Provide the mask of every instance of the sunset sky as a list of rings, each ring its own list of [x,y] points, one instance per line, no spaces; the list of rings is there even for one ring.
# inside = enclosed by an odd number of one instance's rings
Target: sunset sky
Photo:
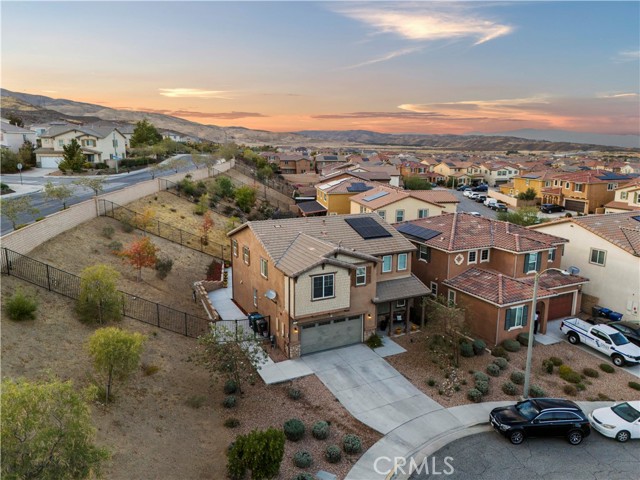
[[[105,105],[109,107],[165,113],[201,123],[278,131],[314,129],[365,129],[383,132],[438,133],[498,132],[526,128],[555,129],[614,134],[637,134],[640,128],[640,4],[636,2],[480,2],[458,3],[428,2],[396,3],[330,2],[2,2],[1,86],[10,90]]]

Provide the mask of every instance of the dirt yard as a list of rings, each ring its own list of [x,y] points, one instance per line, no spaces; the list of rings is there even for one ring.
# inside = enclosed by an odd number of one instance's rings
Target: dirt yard
[[[628,386],[628,382],[639,380],[625,371],[616,367],[613,374],[606,373],[598,367],[602,363],[613,364],[565,343],[544,346],[536,344],[533,353],[531,385],[536,385],[542,388],[549,397],[570,398],[576,400],[631,400],[637,398],[637,391]],[[448,363],[447,359],[436,355],[429,349],[429,332],[419,332],[394,338],[408,352],[386,358],[389,362],[418,388],[445,407],[450,407],[469,403],[467,393],[474,385],[473,372],[479,371],[486,373],[486,366],[496,358],[487,353],[469,358],[460,357],[460,367],[453,372],[447,367]],[[582,382],[586,388],[573,396],[562,391],[568,383],[559,376],[557,366],[552,375],[544,372],[541,365],[543,360],[553,356],[557,357],[581,375],[584,368],[593,368],[599,373],[597,378],[582,376]],[[522,347],[519,352],[509,353],[508,367],[497,377],[490,377],[490,392],[481,401],[516,400],[518,396],[509,396],[502,391],[502,384],[510,380],[510,374],[515,371],[524,372],[526,361],[526,348]],[[522,395],[522,386],[518,386],[518,395]]]

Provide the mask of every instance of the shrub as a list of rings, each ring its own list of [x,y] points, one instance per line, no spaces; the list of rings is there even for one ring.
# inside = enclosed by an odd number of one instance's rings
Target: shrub
[[[505,382],[502,386],[502,390],[505,394],[513,396],[517,394],[518,394],[518,389],[517,385],[513,383],[508,381],[509,382]]]
[[[563,389],[564,393],[568,395],[575,396],[577,395],[577,389],[574,385],[566,384]]]
[[[236,418],[234,417],[230,417],[224,421],[224,426],[227,428],[235,428],[240,425],[240,421]]]
[[[230,379],[225,382],[224,387],[223,389],[225,394],[230,395],[236,393],[236,392],[238,388],[237,384],[235,380]]]
[[[434,379],[431,378],[427,380],[427,385],[432,387],[435,386],[436,382]]]
[[[330,445],[326,448],[325,453],[325,459],[330,463],[338,463],[341,459],[341,452],[340,448],[336,445]]]
[[[295,453],[294,456],[294,463],[296,467],[301,468],[306,468],[310,467],[313,462],[312,455],[307,451],[303,450]]]
[[[629,387],[635,390],[636,390],[640,391],[640,383],[632,381],[631,380],[628,384]]]
[[[151,376],[158,372],[160,369],[160,367],[156,365],[148,364],[142,364],[141,367],[142,371],[145,376]]]
[[[301,420],[293,418],[286,421],[283,426],[283,430],[286,438],[291,441],[296,442],[304,437],[305,429],[304,423]]]
[[[474,388],[473,388],[468,391],[467,395],[468,399],[474,402],[475,403],[479,403],[482,399],[482,394],[478,389]]]
[[[588,377],[594,378],[598,378],[599,376],[599,374],[597,370],[590,368],[584,368],[583,370],[583,374]]]
[[[568,365],[561,365],[559,368],[559,374],[562,379],[568,382],[576,384],[580,382],[581,378],[579,374],[571,369]]]
[[[296,476],[291,479],[294,480],[316,480],[316,477],[315,477],[311,474],[307,472],[301,472],[296,475]]]
[[[323,440],[328,438],[329,434],[329,424],[325,421],[318,421],[313,425],[312,430],[312,436],[319,440]]]
[[[508,365],[508,361],[504,358],[502,357],[498,357],[491,363],[493,363],[499,367],[501,371],[506,369]]]
[[[121,220],[121,225],[122,229],[125,233],[129,233],[133,232],[134,228],[134,226],[130,218],[126,217]]]
[[[346,454],[355,454],[359,453],[362,449],[362,444],[361,440],[357,435],[353,434],[348,434],[343,437],[343,448]]]
[[[528,333],[521,333],[517,335],[516,340],[523,346],[528,347],[529,335]],[[535,346],[535,341],[534,344]]]
[[[585,384],[581,382],[580,382],[575,385],[578,391],[583,391],[587,388]]]
[[[489,378],[485,373],[478,371],[474,373],[473,374],[474,378],[476,382],[481,381],[489,382]]]
[[[112,253],[116,254],[122,251],[123,246],[122,242],[117,241],[113,241],[109,243],[108,247],[111,252]]]
[[[240,479],[245,477],[247,470],[251,471],[252,479],[266,479],[276,477],[279,473],[282,460],[284,456],[285,440],[283,432],[272,427],[264,431],[255,430],[246,435],[239,435],[227,451],[227,466],[228,476],[234,479]]]
[[[508,339],[503,342],[502,345],[505,350],[509,352],[517,352],[521,349],[521,344],[516,340]]]
[[[488,365],[486,369],[487,373],[491,376],[496,377],[500,375],[500,369],[498,365],[492,363]]]
[[[460,353],[462,356],[467,358],[475,356],[475,355],[472,344],[467,342],[463,342],[460,346]]]
[[[552,374],[554,370],[554,365],[552,361],[548,359],[544,359],[546,360],[543,360],[542,365],[544,371],[549,374]]]
[[[102,230],[102,234],[105,238],[110,239],[112,238],[115,232],[115,229],[111,226],[105,226]]]
[[[489,389],[489,382],[485,381],[477,381],[474,388],[481,392],[481,394],[485,395],[488,393]]]
[[[223,401],[223,406],[230,409],[235,407],[237,403],[237,399],[234,395],[230,395],[226,397],[225,397]]]
[[[491,350],[491,352],[492,356],[496,357],[500,357],[504,358],[508,360],[509,356],[505,349],[501,346],[497,346]]]
[[[374,333],[374,334],[369,337],[366,342],[367,345],[372,349],[378,348],[382,346],[383,344],[382,338],[378,335]]]
[[[475,339],[472,344],[473,352],[474,350],[475,355],[480,356],[480,355],[484,354],[486,348],[486,344],[483,340],[479,339]]]
[[[607,373],[614,373],[615,371],[614,367],[608,364],[604,363],[603,363],[599,365],[599,368],[603,371]]]
[[[532,385],[530,388],[529,392],[529,396],[533,398],[538,398],[545,397],[546,393],[542,388],[538,386]]]
[[[554,364],[552,365],[560,367],[559,366],[563,365],[563,360],[557,357],[553,356],[548,359]]]
[[[288,390],[288,397],[293,400],[298,400],[302,398],[303,394],[301,390],[297,388],[291,386]]]
[[[510,378],[513,383],[517,385],[524,385],[525,375],[523,372],[519,371],[515,371],[511,373]]]
[[[5,301],[5,309],[9,318],[16,321],[29,320],[35,319],[35,314],[37,310],[38,304],[34,297],[24,292],[21,288],[17,288],[13,295],[9,299]]]
[[[173,264],[173,260],[165,257],[165,258],[156,258],[155,268],[157,277],[161,279],[165,279],[171,271]]]
[[[196,409],[200,408],[205,402],[207,397],[203,395],[195,395],[190,397],[184,402],[190,407]],[[104,398],[104,394],[103,397],[101,398]]]

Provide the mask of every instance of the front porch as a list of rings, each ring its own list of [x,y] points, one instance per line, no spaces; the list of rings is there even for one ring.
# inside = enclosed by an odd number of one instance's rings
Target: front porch
[[[411,316],[416,316],[415,299],[429,294],[430,290],[415,276],[410,276],[378,283],[374,303],[376,307],[376,333],[390,337],[418,330],[416,324],[411,322]]]

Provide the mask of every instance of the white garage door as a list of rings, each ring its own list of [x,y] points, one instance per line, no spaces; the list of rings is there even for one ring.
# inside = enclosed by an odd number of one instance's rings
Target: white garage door
[[[58,168],[58,164],[63,161],[63,157],[55,156],[41,156],[40,158],[41,168]]]
[[[362,316],[358,316],[322,321],[302,326],[301,331],[301,355],[307,354],[362,342],[363,329]]]

